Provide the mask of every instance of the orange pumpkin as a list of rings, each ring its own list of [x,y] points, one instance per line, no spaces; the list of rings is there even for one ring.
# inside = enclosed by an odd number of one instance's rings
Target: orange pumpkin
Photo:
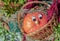
[[[37,30],[38,30],[47,23],[47,15],[43,14],[45,13],[39,12],[33,12],[35,13],[28,14],[24,17],[23,24],[23,28],[24,32],[29,33],[33,32]]]

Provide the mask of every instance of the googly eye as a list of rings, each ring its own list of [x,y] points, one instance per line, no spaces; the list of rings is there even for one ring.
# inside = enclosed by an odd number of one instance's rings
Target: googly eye
[[[41,14],[39,14],[38,17],[40,19],[42,19],[43,15]]]
[[[36,21],[36,17],[34,15],[32,18],[33,21]]]

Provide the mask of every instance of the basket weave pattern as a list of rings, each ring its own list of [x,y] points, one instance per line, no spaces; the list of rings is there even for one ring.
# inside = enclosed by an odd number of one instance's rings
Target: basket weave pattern
[[[51,20],[44,26],[40,29],[36,31],[26,35],[29,36],[32,38],[42,40],[47,38],[48,37],[54,32],[53,29],[54,26],[57,26],[58,22],[56,16],[55,17],[53,16]]]
[[[20,12],[22,11],[19,11],[18,16],[18,21],[19,27],[22,31],[24,35],[25,34],[27,36],[32,37],[30,38],[40,40],[47,39],[47,37],[48,37],[54,32],[53,29],[54,26],[57,26],[58,22],[57,17],[57,15],[54,15],[55,13],[53,15],[52,17],[47,24],[42,27],[38,30],[37,30],[34,32],[28,34],[24,33],[24,32],[20,25],[20,18],[22,17],[20,17],[22,13]],[[24,9],[25,6],[32,3],[39,3],[43,4],[48,5],[49,8],[49,5],[47,3],[38,1],[33,1],[28,3],[27,2],[24,6],[23,5],[21,9]]]

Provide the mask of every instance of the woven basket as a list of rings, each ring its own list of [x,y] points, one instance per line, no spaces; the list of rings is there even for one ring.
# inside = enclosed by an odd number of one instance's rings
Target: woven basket
[[[23,10],[25,6],[29,4],[36,3],[38,3],[46,5],[49,7],[49,4],[45,3],[47,2],[35,1],[31,1],[33,2],[29,2],[22,6],[22,7],[18,14],[18,23],[20,30],[21,28],[22,33],[29,37],[31,37],[33,39],[41,40],[48,39],[49,36],[54,32],[53,29],[54,26],[57,26],[58,22],[57,17],[57,15],[55,15],[55,12],[52,17],[47,24],[42,27],[38,30],[37,30],[34,32],[27,34],[25,33],[20,23],[22,19],[23,20],[22,18],[21,20],[21,15],[25,14],[23,13],[22,12],[22,8]]]

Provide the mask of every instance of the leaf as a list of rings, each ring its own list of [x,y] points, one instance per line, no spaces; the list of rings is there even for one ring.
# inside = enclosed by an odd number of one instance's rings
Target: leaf
[[[24,0],[19,0],[20,5],[21,4],[24,4]]]
[[[4,4],[7,5],[9,4],[10,0],[3,0]]]
[[[60,27],[60,22],[58,25],[59,29]]]
[[[57,37],[54,41],[59,41]]]
[[[54,30],[55,33],[55,36],[58,37],[54,40],[56,41],[60,41],[60,24],[57,24],[59,25],[54,28],[55,32]]]

